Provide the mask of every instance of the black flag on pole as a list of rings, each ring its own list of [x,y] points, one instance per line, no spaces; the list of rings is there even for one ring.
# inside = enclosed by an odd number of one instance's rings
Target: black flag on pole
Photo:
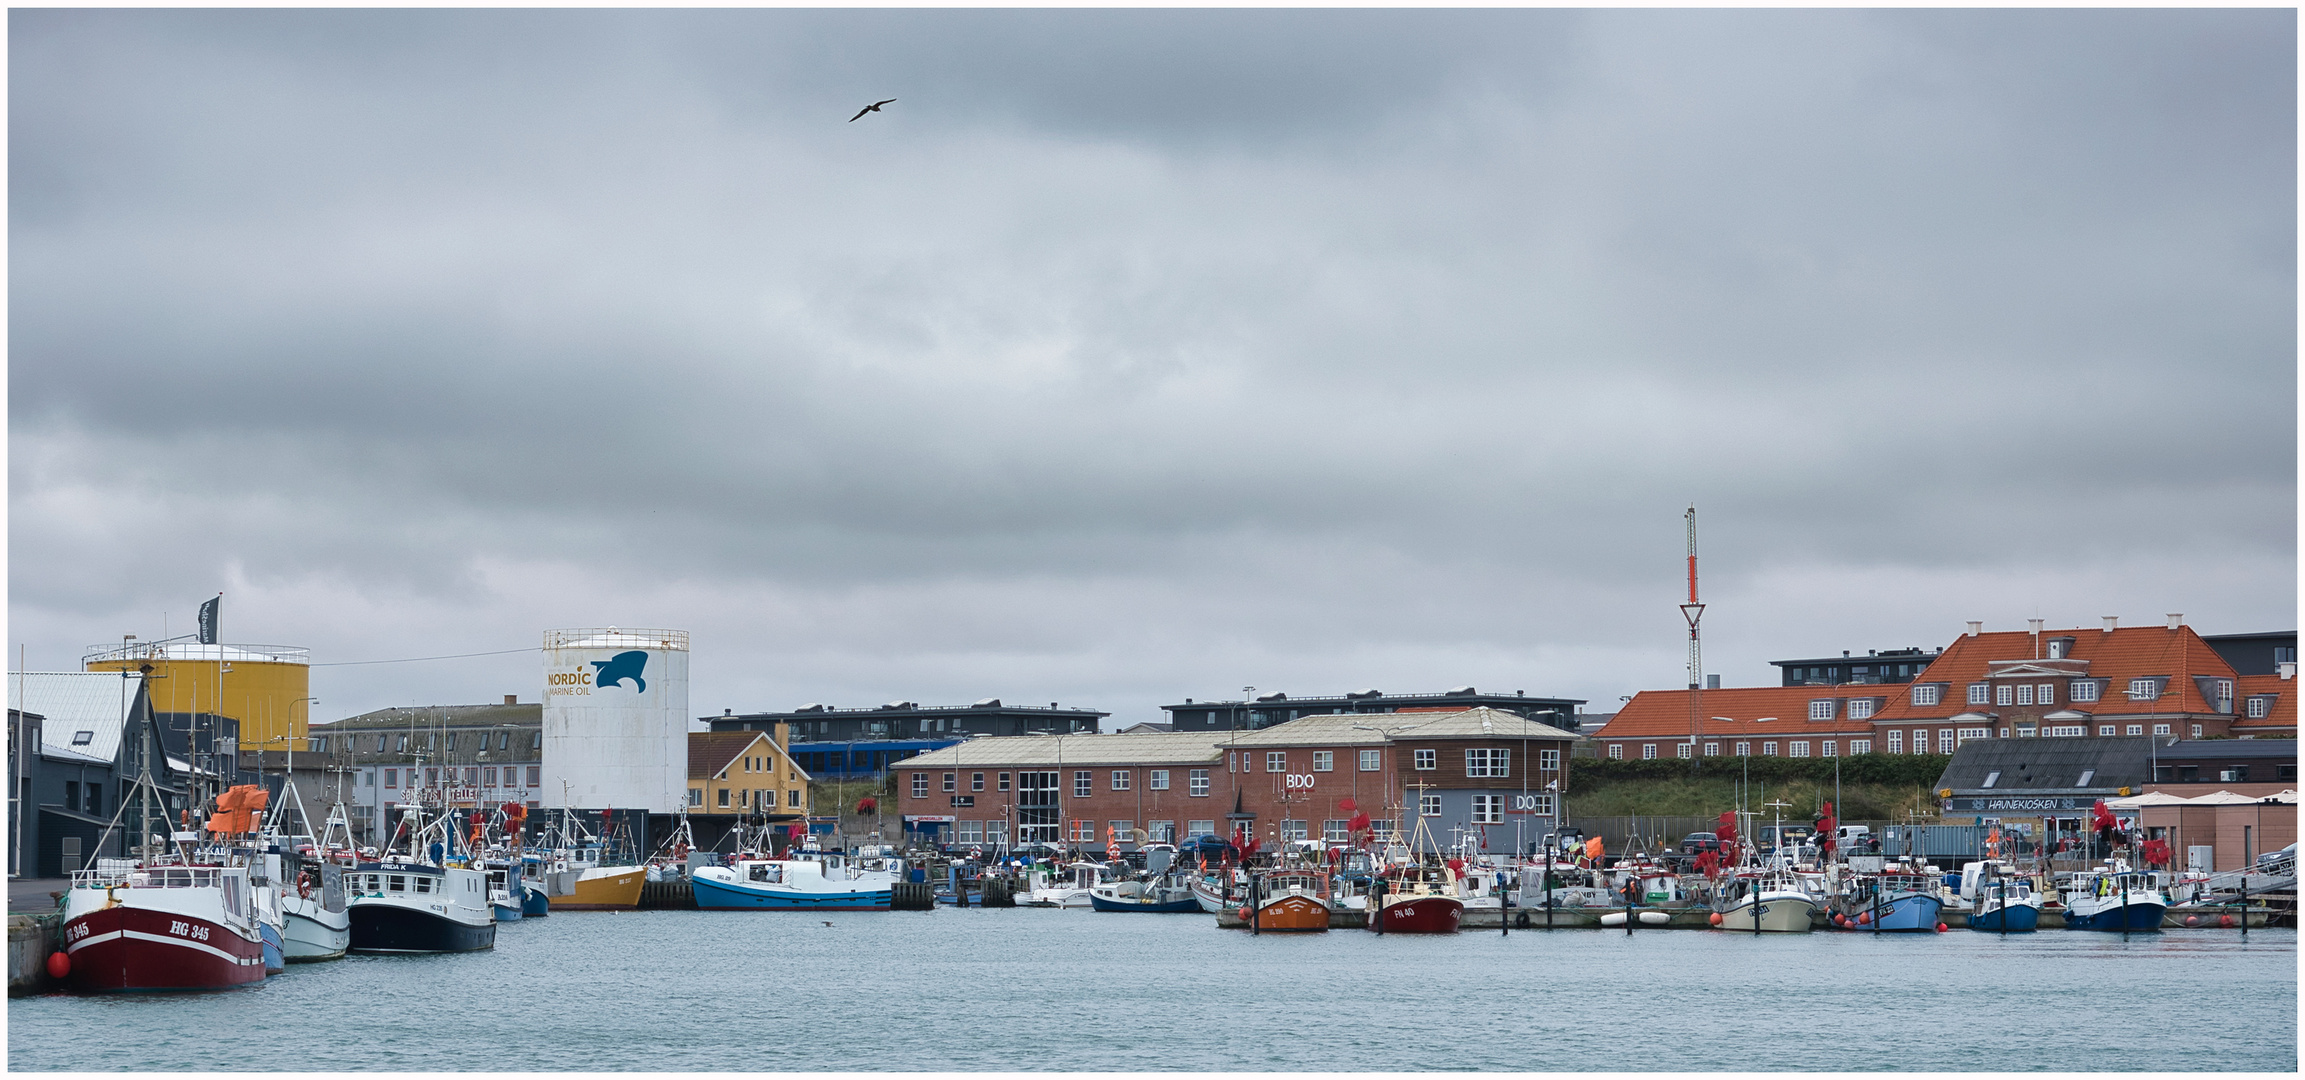
[[[198,614],[198,641],[202,644],[218,644],[218,611],[221,598],[220,594],[200,606]]]

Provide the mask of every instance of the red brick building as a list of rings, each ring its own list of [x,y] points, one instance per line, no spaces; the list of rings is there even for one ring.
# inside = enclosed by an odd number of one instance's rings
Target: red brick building
[[[1852,684],[1705,689],[1697,699],[1693,724],[1690,689],[1644,691],[1636,695],[1593,736],[1605,757],[1630,759],[1683,758],[1694,756],[1830,757],[1874,752],[1874,715],[1905,686]]]
[[[2294,737],[2294,697],[2276,688],[2295,684],[2277,677],[2240,678],[2226,661],[2176,615],[2165,626],[2119,627],[2111,617],[2099,628],[2013,632],[1984,633],[1976,622],[1875,718],[1882,752],[1950,752],[1964,739],[1989,737],[2153,736],[2192,739],[2211,737]],[[2244,685],[2255,687],[2256,698],[2243,695]],[[2291,702],[2285,710],[2276,708],[2285,696]],[[2256,707],[2266,715],[2248,715]]]
[[[1709,689],[1702,692],[1697,744],[1691,745],[1690,690],[1644,691],[1593,736],[1608,757],[1832,755],[1873,752],[1950,754],[1967,739],[2036,737],[2295,738],[2296,725],[2295,665],[2284,665],[2279,674],[2242,676],[2181,619],[2172,615],[2167,626],[2121,627],[2110,617],[2100,629],[1985,633],[1975,622],[1908,684]]]
[[[1581,736],[1500,711],[1481,709],[1310,716],[1255,731],[978,739],[906,761],[898,769],[898,803],[908,830],[946,843],[987,844],[1041,840],[1098,846],[1115,837],[1122,847],[1251,829],[1268,848],[1288,839],[1342,839],[1355,812],[1367,812],[1380,837],[1422,821],[1438,844],[1469,843],[1492,852],[1528,848],[1556,826],[1570,749]]]
[[[913,837],[948,844],[996,846],[1003,842],[1104,846],[1108,828],[1125,848],[1144,842],[1172,842],[1197,833],[1220,833],[1231,801],[1217,780],[1222,768],[1218,732],[1057,735],[978,738],[911,758],[893,767],[904,828]]]

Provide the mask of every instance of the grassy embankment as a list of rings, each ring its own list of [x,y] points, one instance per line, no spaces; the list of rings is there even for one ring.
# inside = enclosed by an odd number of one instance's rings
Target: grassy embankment
[[[1780,799],[1792,805],[1785,814],[1805,816],[1834,796],[1836,763],[1839,769],[1840,820],[1901,820],[1909,810],[1936,817],[1934,785],[1949,760],[1948,756],[1867,754],[1840,758],[1736,758],[1628,760],[1572,759],[1567,811],[1572,817],[1630,815],[1714,815],[1737,805],[1740,784],[1750,783],[1747,806]]]

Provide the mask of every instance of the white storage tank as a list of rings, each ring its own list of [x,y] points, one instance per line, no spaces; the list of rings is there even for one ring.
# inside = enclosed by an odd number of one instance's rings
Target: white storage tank
[[[544,806],[588,809],[644,810],[661,814],[676,813],[687,795],[688,636],[685,631],[610,627],[546,631],[543,644],[545,674],[542,762]]]

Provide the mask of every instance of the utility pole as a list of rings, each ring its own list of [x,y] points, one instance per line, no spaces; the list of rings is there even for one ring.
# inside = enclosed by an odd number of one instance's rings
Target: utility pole
[[[1703,677],[1699,625],[1705,606],[1699,601],[1697,555],[1696,511],[1693,504],[1686,510],[1688,601],[1679,606],[1689,628],[1688,675],[1690,722],[1690,755],[1693,773],[1700,769],[1702,719],[1704,715],[1701,703]]]

